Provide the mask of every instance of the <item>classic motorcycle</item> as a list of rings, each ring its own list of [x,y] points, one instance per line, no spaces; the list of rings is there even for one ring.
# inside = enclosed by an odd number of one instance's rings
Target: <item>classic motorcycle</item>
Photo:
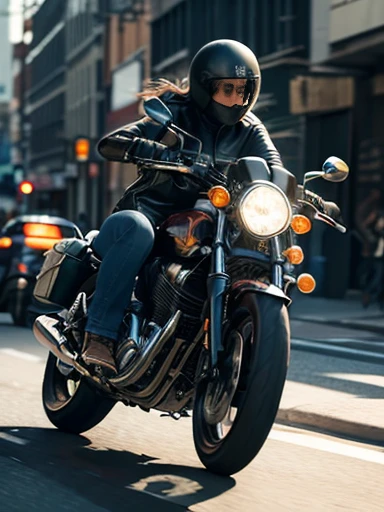
[[[305,188],[309,180],[319,177],[335,182],[344,180],[348,174],[348,166],[335,156],[326,160],[321,171],[306,173],[303,186],[297,185],[296,178],[283,168],[275,168],[272,175],[264,159],[246,156],[229,167],[226,185],[213,186],[192,209],[171,215],[157,230],[155,248],[137,279],[131,305],[126,312],[116,350],[118,374],[109,380],[100,372],[90,373],[81,357],[85,323],[100,262],[92,250],[92,239],[98,232],[87,235],[85,241],[70,239],[57,243],[47,256],[35,288],[35,296],[38,300],[62,305],[61,314],[42,315],[35,321],[33,330],[38,341],[50,350],[43,383],[43,404],[48,418],[59,429],[74,433],[81,433],[97,425],[110,411],[117,401],[148,411],[153,408],[178,419],[192,411],[193,435],[197,454],[207,469],[221,475],[235,474],[249,464],[262,447],[274,423],[286,378],[290,348],[290,329],[287,309],[291,301],[289,294],[294,285],[307,294],[316,286],[310,274],[296,275],[295,265],[302,261],[303,252],[295,242],[296,236],[309,230],[313,219],[324,221],[342,232],[346,229],[340,222],[340,212],[335,204],[323,202],[320,197]],[[172,114],[159,98],[149,98],[144,105],[147,115],[175,135],[180,141],[180,154],[194,152],[201,166],[213,166],[201,154],[201,142],[174,125]],[[181,159],[176,163],[144,160],[138,165],[142,173],[156,170],[189,174],[192,169]]]

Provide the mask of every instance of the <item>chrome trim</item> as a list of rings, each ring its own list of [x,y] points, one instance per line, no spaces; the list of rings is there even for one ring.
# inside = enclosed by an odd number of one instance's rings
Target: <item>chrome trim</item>
[[[142,350],[138,352],[136,358],[129,366],[126,371],[114,378],[109,379],[110,383],[120,388],[125,387],[133,383],[143,376],[150,366],[155,358],[162,349],[164,345],[174,333],[175,331],[181,316],[181,311],[177,310],[174,314],[168,321],[164,328],[157,332],[143,345]]]

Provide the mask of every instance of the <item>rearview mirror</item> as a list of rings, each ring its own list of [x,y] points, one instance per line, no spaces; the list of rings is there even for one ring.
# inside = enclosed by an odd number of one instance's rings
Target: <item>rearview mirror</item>
[[[322,175],[323,178],[329,181],[335,182],[339,182],[343,181],[348,177],[349,171],[349,167],[344,161],[337,157],[332,156],[327,159],[324,163],[322,167],[323,174]]]
[[[304,189],[307,182],[317,178],[321,177],[328,181],[335,182],[339,182],[343,181],[348,177],[349,171],[349,167],[344,161],[337,157],[332,156],[327,159],[324,163],[322,167],[322,171],[312,171],[305,173],[303,185]]]
[[[144,101],[144,105],[143,105],[145,113],[152,119],[162,125],[167,127],[172,123],[173,119],[173,114],[168,108],[159,98],[154,96]]]

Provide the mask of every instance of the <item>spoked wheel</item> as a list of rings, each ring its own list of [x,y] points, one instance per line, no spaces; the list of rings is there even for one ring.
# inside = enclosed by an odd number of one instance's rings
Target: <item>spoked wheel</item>
[[[92,428],[102,421],[114,406],[116,402],[102,394],[99,390],[90,383],[74,369],[65,375],[63,370],[59,370],[56,357],[50,352],[47,361],[43,384],[43,405],[48,418],[57,428],[63,431],[74,433],[81,433]]]
[[[289,325],[286,307],[281,300],[267,295],[246,292],[232,304],[229,324],[224,337],[224,351],[219,360],[217,375],[200,383],[196,390],[193,419],[193,431],[196,450],[201,461],[210,471],[224,475],[234,474],[244,468],[257,454],[262,447],[274,423],[285,382],[289,355]]]

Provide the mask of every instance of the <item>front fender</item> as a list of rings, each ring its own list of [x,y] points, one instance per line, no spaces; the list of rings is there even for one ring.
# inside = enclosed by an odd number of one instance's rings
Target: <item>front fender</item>
[[[273,296],[282,299],[287,306],[291,305],[291,300],[280,288],[275,285],[271,284],[266,278],[261,278],[256,280],[249,280],[245,279],[236,281],[232,284],[231,288],[230,293],[234,299],[238,298],[245,292],[253,292],[265,294]]]

